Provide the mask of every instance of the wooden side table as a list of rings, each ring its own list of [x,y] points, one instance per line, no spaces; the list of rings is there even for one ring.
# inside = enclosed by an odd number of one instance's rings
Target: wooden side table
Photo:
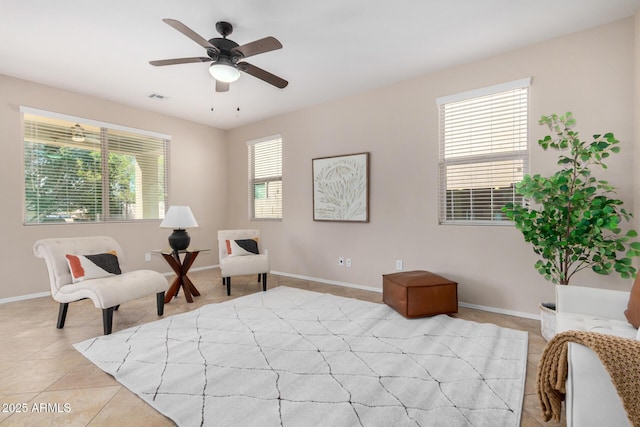
[[[188,277],[187,274],[199,253],[210,249],[199,250],[170,251],[162,251],[160,252],[166,262],[170,265],[177,277],[173,282],[166,293],[164,301],[165,304],[171,301],[171,299],[177,296],[181,287],[188,303],[193,303],[193,296],[200,296],[200,293]],[[184,254],[184,259],[181,260],[180,255]]]

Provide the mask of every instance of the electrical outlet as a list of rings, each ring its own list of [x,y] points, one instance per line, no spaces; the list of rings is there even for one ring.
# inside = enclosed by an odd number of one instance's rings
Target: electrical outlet
[[[150,262],[151,260],[151,253],[145,253],[145,260],[146,262]]]
[[[344,259],[343,257],[339,257],[338,260],[338,264],[339,266],[343,266],[344,264]]]
[[[402,259],[398,259],[397,261],[396,259],[396,270],[398,271],[402,271],[403,269],[403,263]]]
[[[352,262],[350,258],[347,258],[346,261],[346,265],[349,269],[352,265]]]

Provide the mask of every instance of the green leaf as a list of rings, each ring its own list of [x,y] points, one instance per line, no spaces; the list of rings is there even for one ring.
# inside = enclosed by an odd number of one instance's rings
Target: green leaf
[[[629,260],[640,255],[640,242],[630,242],[638,234],[632,229],[621,235],[621,222],[632,217],[623,209],[621,200],[609,197],[616,191],[606,180],[598,181],[592,173],[591,167],[608,168],[602,161],[619,151],[618,142],[612,133],[594,134],[592,141],[581,141],[577,132],[572,129],[576,122],[571,112],[561,116],[554,114],[542,116],[539,123],[548,127],[552,133],[539,140],[539,145],[544,149],[550,148],[568,150],[568,154],[559,155],[557,162],[561,169],[551,176],[527,175],[515,185],[516,192],[523,197],[523,205],[507,204],[501,209],[522,234],[525,242],[529,243],[540,258],[535,265],[536,270],[548,280],[554,283],[567,283],[571,270],[587,264],[598,274],[618,273],[623,277],[637,273]],[[626,257],[617,258],[626,252]]]

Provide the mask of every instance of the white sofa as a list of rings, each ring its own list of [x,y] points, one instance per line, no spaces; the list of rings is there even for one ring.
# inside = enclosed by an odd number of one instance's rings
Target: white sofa
[[[592,426],[629,426],[630,424],[620,399],[606,370],[595,353],[585,346],[569,342],[568,353],[568,375],[566,385],[566,414],[567,426],[587,427]],[[556,290],[556,333],[570,330],[591,331],[633,339],[639,339],[638,332],[627,320],[624,313],[629,301],[630,292],[574,286],[565,286],[557,285]]]

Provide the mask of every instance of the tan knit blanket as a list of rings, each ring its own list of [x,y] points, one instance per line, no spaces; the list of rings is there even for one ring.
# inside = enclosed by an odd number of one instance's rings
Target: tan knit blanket
[[[557,335],[548,343],[543,352],[537,371],[537,392],[545,421],[552,418],[556,422],[560,420],[562,405],[566,393],[565,384],[568,372],[568,365],[567,354],[569,341],[587,346],[596,353],[610,375],[613,383],[622,401],[628,417],[634,426],[640,426],[640,341],[592,332],[574,331],[568,331]]]

